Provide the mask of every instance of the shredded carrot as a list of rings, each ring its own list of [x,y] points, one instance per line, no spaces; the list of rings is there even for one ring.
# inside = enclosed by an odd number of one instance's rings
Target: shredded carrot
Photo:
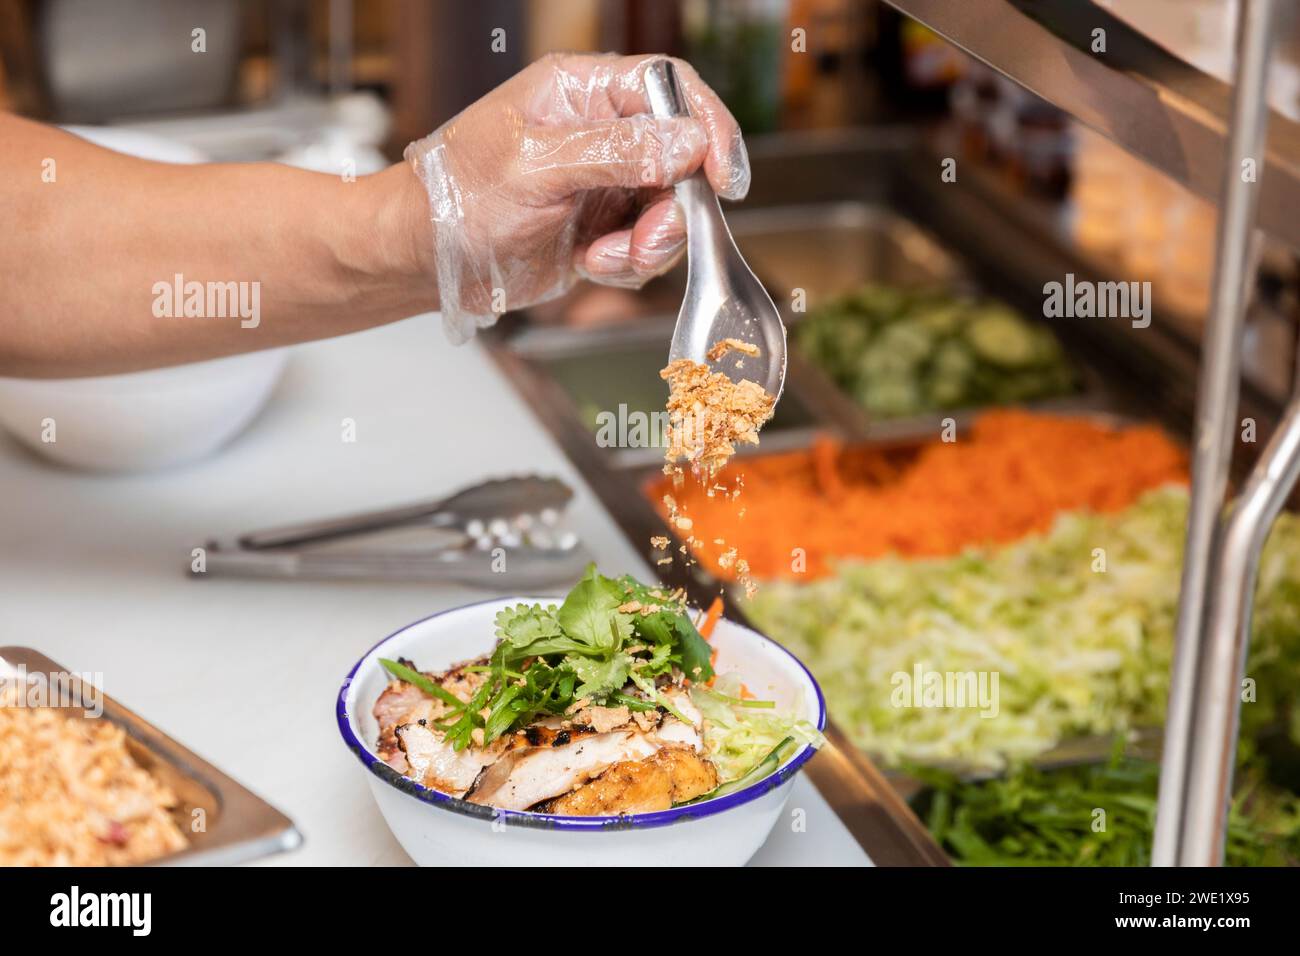
[[[846,489],[836,466],[843,446],[826,436],[817,436],[810,450],[811,463],[817,488],[827,499],[836,500],[842,497]]]
[[[1129,505],[1143,492],[1166,483],[1186,483],[1187,454],[1155,426],[1111,427],[1088,417],[1033,414],[1016,409],[987,412],[958,440],[903,448],[841,447],[827,440],[799,452],[751,456],[730,466],[731,473],[743,470],[745,516],[727,495],[708,496],[703,489],[690,486],[674,491],[679,508],[692,515],[697,534],[695,557],[721,577],[732,578],[735,568],[719,566],[718,557],[725,549],[708,544],[719,538],[745,555],[752,576],[762,579],[810,579],[828,575],[836,558],[873,558],[891,553],[908,557],[953,555],[970,546],[1007,542],[1048,529],[1057,514],[1070,509],[1112,513]],[[649,484],[646,494],[657,504],[670,489],[663,480]]]
[[[698,630],[701,636],[707,640],[711,635],[723,611],[723,602],[721,596],[714,598],[706,613],[705,619]],[[716,649],[713,654],[716,658]]]
[[[706,683],[706,687],[713,687],[716,682],[718,677],[717,670],[717,666],[719,655],[719,650],[714,646],[710,655],[710,666],[713,670],[713,674]],[[717,603],[716,598],[714,603]]]

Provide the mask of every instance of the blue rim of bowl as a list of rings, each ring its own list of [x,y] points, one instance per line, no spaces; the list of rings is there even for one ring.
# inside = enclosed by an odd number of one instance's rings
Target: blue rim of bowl
[[[613,816],[569,816],[500,809],[471,803],[424,786],[400,774],[381,760],[353,732],[346,702],[349,690],[360,668],[379,648],[410,629],[442,616],[487,604],[508,604],[506,599],[493,598],[462,605],[429,615],[398,629],[372,646],[349,671],[338,694],[336,705],[336,719],[345,744],[371,773],[396,789],[429,805],[468,817],[526,828],[583,832],[655,828],[715,815],[748,803],[783,785],[816,753],[816,748],[807,743],[773,773],[741,790],[701,803],[641,814]],[[817,695],[818,707],[817,729],[824,730],[827,716],[825,699],[819,684],[802,661],[779,643],[751,628],[745,628],[785,654],[804,674]]]

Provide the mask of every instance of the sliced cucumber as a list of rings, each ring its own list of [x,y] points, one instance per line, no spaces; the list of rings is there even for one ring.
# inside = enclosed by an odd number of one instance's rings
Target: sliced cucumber
[[[914,321],[936,335],[946,336],[956,333],[964,325],[967,309],[963,304],[956,303],[931,305],[915,314]]]
[[[965,336],[978,357],[991,364],[1004,368],[1021,368],[1036,364],[1040,357],[1040,345],[1034,329],[1014,313],[1001,307],[988,307],[981,310],[965,329]]]

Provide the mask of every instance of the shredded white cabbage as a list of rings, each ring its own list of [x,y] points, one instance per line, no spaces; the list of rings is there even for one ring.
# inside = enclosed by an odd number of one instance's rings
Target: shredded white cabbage
[[[718,771],[721,784],[742,778],[764,760],[779,744],[792,737],[796,745],[809,744],[819,748],[824,742],[822,734],[807,721],[793,717],[761,702],[741,701],[742,683],[737,673],[720,674],[711,689],[695,684],[690,691],[691,700],[703,716],[703,736],[705,749]]]
[[[997,769],[1010,760],[1033,757],[1072,734],[1109,733],[1132,725],[1159,724],[1164,715],[1187,505],[1186,490],[1172,487],[1152,491],[1127,510],[1114,515],[1064,513],[1049,533],[996,549],[973,550],[946,560],[885,559],[841,564],[834,577],[804,584],[768,583],[750,604],[750,612],[765,632],[800,656],[819,678],[833,718],[860,747],[890,763],[952,764]],[[904,706],[895,694],[899,673],[915,675],[918,664],[924,672],[998,674],[996,716],[977,706]],[[1275,560],[1265,562],[1262,576],[1285,574]]]

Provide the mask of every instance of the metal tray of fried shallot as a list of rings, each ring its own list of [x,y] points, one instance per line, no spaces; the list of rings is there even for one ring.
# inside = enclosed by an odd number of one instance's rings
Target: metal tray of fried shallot
[[[125,730],[127,751],[134,762],[176,795],[177,804],[168,811],[188,843],[186,849],[146,861],[145,865],[235,865],[297,848],[303,839],[290,819],[230,777],[97,688],[88,688],[76,672],[71,672],[39,652],[23,646],[0,647],[0,679],[13,680],[20,673],[29,681],[37,674],[59,682],[60,700],[49,708],[69,720],[108,720]],[[97,712],[94,717],[85,714],[88,708]]]

